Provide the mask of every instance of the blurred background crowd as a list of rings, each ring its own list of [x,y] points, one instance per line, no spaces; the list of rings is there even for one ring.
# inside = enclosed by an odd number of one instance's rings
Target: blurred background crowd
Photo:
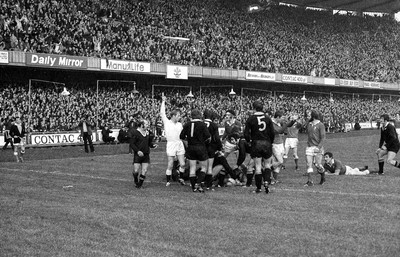
[[[0,50],[60,54],[140,61],[167,63],[303,75],[395,83],[400,83],[400,25],[388,16],[383,17],[336,15],[327,12],[275,5],[266,11],[250,14],[222,4],[219,0],[120,0],[111,1],[90,0],[0,0]],[[160,126],[159,109],[161,90],[168,96],[168,108],[180,108],[185,115],[194,107],[203,110],[207,108],[217,111],[221,123],[226,109],[234,109],[238,115],[238,119],[244,122],[255,99],[262,99],[270,111],[281,109],[288,115],[303,113],[307,109],[316,108],[322,112],[327,127],[341,130],[345,122],[373,122],[384,112],[394,117],[398,112],[398,99],[389,98],[379,102],[370,95],[354,94],[331,95],[327,94],[307,93],[307,101],[302,101],[303,93],[251,91],[231,97],[223,90],[218,88],[206,90],[200,95],[194,91],[194,98],[187,98],[185,90],[174,88],[161,88],[153,95],[150,89],[141,89],[138,94],[133,94],[131,86],[119,85],[105,85],[99,88],[99,98],[96,94],[96,88],[80,84],[71,85],[71,96],[59,97],[59,88],[37,85],[32,92],[30,105],[27,85],[3,82],[0,93],[2,124],[17,115],[21,115],[32,131],[62,131],[75,130],[82,115],[89,115],[100,128],[106,124],[112,128],[120,128],[138,118],[149,119],[154,129]]]
[[[22,116],[25,124],[29,125],[31,131],[65,131],[76,130],[81,117],[89,116],[100,129],[106,125],[112,128],[121,128],[133,121],[144,118],[149,120],[154,131],[157,127],[162,127],[159,114],[162,92],[167,96],[167,112],[176,108],[180,109],[183,114],[183,122],[187,119],[191,109],[197,108],[203,111],[206,108],[217,112],[221,126],[226,110],[233,109],[237,114],[237,119],[244,123],[252,109],[251,105],[254,100],[262,100],[265,104],[265,110],[273,113],[277,110],[283,110],[286,116],[297,115],[302,116],[306,110],[317,109],[322,113],[326,125],[331,131],[342,130],[345,123],[366,122],[376,123],[382,113],[387,113],[394,118],[399,112],[399,105],[398,98],[382,98],[381,102],[369,95],[343,94],[335,94],[312,92],[288,92],[278,91],[274,92],[254,89],[250,90],[244,90],[243,94],[229,95],[230,88],[213,88],[203,89],[200,97],[199,91],[193,91],[193,97],[187,97],[189,89],[169,87],[154,87],[154,92],[150,89],[141,89],[137,94],[133,93],[131,85],[114,84],[99,86],[99,97],[97,97],[97,88],[77,84],[69,88],[71,94],[67,96],[60,95],[62,88],[50,87],[46,84],[36,85],[31,91],[31,103],[29,107],[29,91],[27,85],[13,84],[2,84],[0,88],[0,100],[3,104],[0,112],[1,120],[3,124],[11,117]]]
[[[336,15],[327,12],[283,6],[271,6],[269,10],[250,14],[222,4],[217,0],[121,0],[111,1],[89,0],[0,0],[0,49],[18,51],[88,56],[95,56],[105,58],[157,62],[258,71],[275,72],[289,74],[398,83],[400,78],[400,25],[389,16],[383,17]],[[188,40],[175,40],[170,38],[184,38]]]

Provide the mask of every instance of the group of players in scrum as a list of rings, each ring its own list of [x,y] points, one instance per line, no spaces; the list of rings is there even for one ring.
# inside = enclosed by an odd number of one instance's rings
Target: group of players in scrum
[[[173,171],[175,166],[179,174],[177,180],[183,186],[188,173],[189,179],[193,192],[203,192],[207,190],[212,190],[213,182],[217,181],[216,186],[221,187],[226,183],[226,178],[229,177],[228,183],[250,187],[254,177],[256,189],[252,192],[261,193],[263,185],[266,193],[270,192],[269,186],[278,182],[278,176],[288,157],[289,150],[292,149],[295,163],[295,169],[299,171],[297,150],[299,130],[304,127],[307,134],[306,159],[307,169],[305,175],[308,179],[304,186],[314,186],[312,176],[315,167],[321,177],[319,184],[325,184],[325,172],[338,175],[365,175],[370,173],[367,165],[355,169],[344,165],[338,160],[333,159],[332,153],[328,152],[324,153],[325,129],[318,112],[313,110],[308,113],[308,117],[300,118],[296,115],[284,119],[282,110],[275,112],[272,119],[264,110],[263,102],[257,101],[253,103],[254,112],[247,120],[242,132],[242,124],[235,119],[235,112],[231,110],[226,111],[224,135],[220,138],[217,124],[215,122],[217,114],[207,109],[202,113],[196,109],[190,112],[191,120],[184,125],[180,124],[181,114],[178,109],[172,110],[168,119],[166,113],[166,98],[163,94],[160,113],[162,118],[167,141],[166,150],[168,161],[166,172],[166,186],[170,186],[173,179]],[[137,189],[142,187],[149,161],[150,147],[155,147],[146,127],[147,122],[143,121],[139,126],[137,135],[133,137],[130,144],[134,151],[134,170],[133,174]],[[380,168],[379,172],[383,174],[383,157],[388,154],[388,163],[399,168],[400,164],[393,160],[400,146],[396,131],[390,125],[388,115],[381,115],[382,125],[381,142],[377,151]],[[237,161],[235,167],[230,166],[226,158],[234,151],[237,155]],[[251,158],[248,165],[243,165],[248,153]],[[284,144],[283,136],[284,132],[287,136]],[[321,163],[324,158],[326,163]]]

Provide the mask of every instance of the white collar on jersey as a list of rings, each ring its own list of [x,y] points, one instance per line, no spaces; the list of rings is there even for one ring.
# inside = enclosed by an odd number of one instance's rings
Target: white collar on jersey
[[[314,126],[317,125],[319,122],[320,124],[320,120],[314,120],[310,123]]]
[[[149,134],[148,130],[143,130],[139,128],[136,130],[138,131],[145,137]]]

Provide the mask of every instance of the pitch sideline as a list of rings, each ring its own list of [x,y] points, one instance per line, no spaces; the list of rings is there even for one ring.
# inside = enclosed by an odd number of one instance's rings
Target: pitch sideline
[[[0,170],[4,170],[20,172],[30,172],[42,174],[59,175],[64,176],[79,177],[83,177],[92,179],[107,180],[118,181],[129,182],[133,181],[129,179],[117,178],[109,178],[105,177],[88,175],[84,174],[71,173],[67,173],[59,171],[53,171],[35,170],[29,169],[29,170],[13,168],[0,168]],[[362,193],[349,193],[334,191],[321,191],[301,189],[286,188],[274,188],[274,191],[288,191],[295,192],[310,193],[327,194],[336,195],[351,196],[384,197],[391,197],[400,199],[400,195],[392,194],[384,194]],[[148,183],[163,184],[165,182],[157,181],[151,181],[149,180],[144,182]]]

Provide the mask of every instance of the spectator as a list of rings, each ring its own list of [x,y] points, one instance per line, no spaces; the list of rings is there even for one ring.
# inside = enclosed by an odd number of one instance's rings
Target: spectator
[[[127,131],[128,131],[128,128],[124,126],[125,127],[122,127],[119,131],[119,133],[117,139],[119,143],[129,143],[129,139]]]
[[[104,124],[106,125],[102,128],[102,136],[103,142],[107,144],[111,143],[111,144],[115,142],[115,139],[116,138],[109,135],[113,133],[109,127],[108,124]]]

